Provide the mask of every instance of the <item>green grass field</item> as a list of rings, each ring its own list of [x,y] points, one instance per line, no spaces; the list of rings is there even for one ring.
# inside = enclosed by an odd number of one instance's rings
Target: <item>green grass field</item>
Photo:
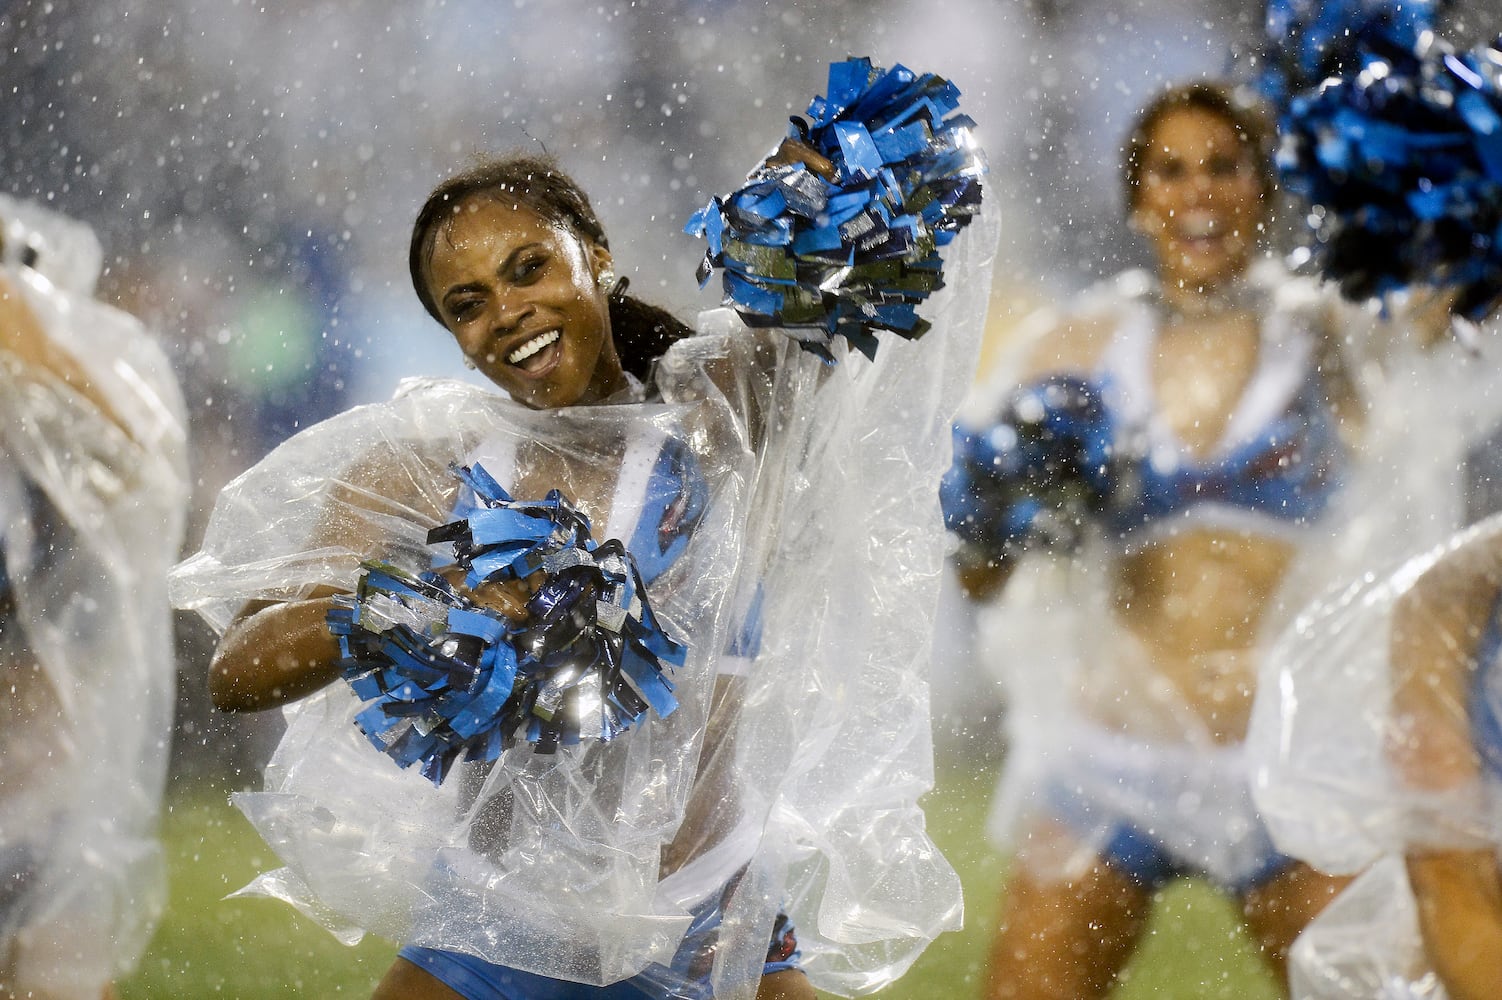
[[[173,800],[165,821],[172,882],[169,909],[136,975],[119,985],[120,1000],[196,1000],[206,998],[366,997],[391,960],[396,946],[373,938],[349,949],[278,901],[222,899],[275,861],[257,836],[219,794],[200,792]],[[1264,1000],[1278,996],[1272,982],[1236,926],[1231,908],[1205,888],[1189,882],[1166,893],[1148,937],[1114,1000]],[[966,927],[935,942],[904,979],[876,995],[885,1000],[927,1000],[974,997],[996,904],[996,884],[1004,862],[985,841],[981,829],[994,777],[988,768],[973,772],[949,768],[926,804],[933,835],[962,876],[966,890]]]

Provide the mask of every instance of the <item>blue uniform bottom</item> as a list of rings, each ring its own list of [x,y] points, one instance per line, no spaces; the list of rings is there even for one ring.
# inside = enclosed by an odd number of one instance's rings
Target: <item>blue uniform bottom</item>
[[[401,949],[398,956],[430,974],[467,1000],[670,1000],[713,1000],[709,977],[716,931],[720,922],[719,899],[714,899],[694,910],[695,917],[670,970],[656,965],[629,979],[606,986],[594,986],[550,978],[487,962],[471,955],[409,945]],[[785,914],[778,914],[762,972],[763,976],[798,968],[799,955],[794,924]]]

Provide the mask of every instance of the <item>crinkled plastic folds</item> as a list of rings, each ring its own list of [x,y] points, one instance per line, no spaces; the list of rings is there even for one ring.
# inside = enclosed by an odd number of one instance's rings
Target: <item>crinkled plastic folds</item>
[[[1258,748],[1213,732],[1138,638],[1123,624],[1111,601],[1123,544],[1095,530],[1073,552],[1035,551],[1020,560],[1000,598],[978,610],[977,653],[1005,691],[1007,760],[988,823],[992,838],[1043,877],[1067,877],[1092,852],[1103,850],[1122,820],[1160,836],[1184,860],[1234,883],[1258,862],[1258,816],[1250,781]],[[1344,303],[1333,288],[1295,277],[1267,261],[1249,279],[1269,296],[1269,315],[1292,331],[1319,321],[1339,347],[1359,404],[1346,415],[1358,444],[1325,513],[1288,533],[1297,548],[1249,652],[1260,691],[1279,684],[1268,656],[1299,608],[1336,582],[1350,580],[1393,557],[1397,546],[1441,540],[1460,523],[1464,512],[1460,469],[1467,451],[1493,426],[1502,407],[1493,391],[1495,354],[1483,336],[1480,349],[1447,339],[1424,349],[1405,320],[1410,304],[1392,302],[1388,319]],[[962,424],[982,428],[1020,379],[1018,373],[1059,328],[1061,316],[1050,310],[1029,321],[1010,355],[964,405]],[[1131,271],[1091,291],[1071,316],[1076,322],[1151,322],[1151,280]],[[1061,788],[1066,799],[1091,801],[1104,810],[1091,816],[1070,815],[1071,850],[1044,850],[1025,836],[1039,816],[1059,816]],[[1323,823],[1320,811],[1278,810],[1284,822]],[[1291,772],[1318,758],[1323,742],[1288,763]],[[1283,848],[1298,855],[1301,843],[1289,841]]]
[[[1498,774],[1495,720],[1502,717],[1502,691],[1497,682],[1498,595],[1502,595],[1502,516],[1493,515],[1408,558],[1395,554],[1310,603],[1275,645],[1249,743],[1257,769],[1257,796],[1279,847],[1325,870],[1361,875],[1305,932],[1291,957],[1297,997],[1375,996],[1440,998],[1447,996],[1424,954],[1414,899],[1402,858],[1434,852],[1502,851],[1502,774]]]
[[[1404,782],[1393,764],[1406,739],[1393,694],[1414,676],[1408,660],[1394,660],[1394,614],[1401,608],[1426,614],[1439,603],[1428,591],[1413,592],[1417,582],[1442,559],[1477,560],[1502,528],[1494,518],[1460,531],[1461,512],[1437,502],[1445,486],[1459,492],[1466,423],[1492,424],[1497,414],[1496,393],[1487,386],[1494,361],[1478,356],[1469,364],[1451,358],[1450,378],[1435,384],[1425,398],[1388,402],[1414,426],[1405,465],[1389,465],[1397,486],[1421,488],[1427,475],[1431,502],[1421,506],[1412,498],[1371,496],[1372,543],[1366,565],[1345,565],[1323,594],[1306,604],[1270,648],[1249,735],[1249,748],[1256,767],[1257,796],[1275,839],[1284,850],[1332,873],[1356,873],[1383,854],[1402,851],[1405,846],[1460,847],[1496,842],[1499,828],[1479,784],[1442,790]],[[1437,632],[1434,640],[1461,649],[1475,648],[1478,636]],[[1450,702],[1451,721],[1465,731],[1467,703]],[[1392,517],[1399,506],[1413,506],[1407,517]],[[1496,354],[1488,332],[1481,349]],[[1427,438],[1436,456],[1420,448]]]
[[[716,997],[753,997],[778,908],[795,920],[804,968],[819,987],[848,995],[874,990],[901,974],[935,935],[960,924],[958,879],[928,837],[917,799],[932,783],[927,673],[943,547],[936,483],[949,458],[949,421],[971,377],[986,303],[996,227],[976,225],[952,246],[952,286],[931,302],[935,334],[918,343],[889,340],[874,362],[853,354],[826,366],[778,331],[749,331],[726,309],[703,314],[697,335],[673,347],[655,369],[661,401],[531,412],[493,393],[446,381],[408,380],[390,402],[357,408],[298,434],[223,491],[199,553],[174,571],[173,600],[224,629],[247,600],[292,600],[323,586],[348,590],[364,557],[425,569],[424,533],[443,519],[456,496],[447,463],[477,458],[513,495],[532,496],[562,485],[595,522],[596,537],[631,539],[625,484],[602,510],[603,485],[642,474],[666,436],[689,444],[708,488],[709,503],[680,558],[648,588],[657,617],[689,645],[688,663],[673,676],[679,708],[609,742],[561,748],[550,757],[516,746],[492,768],[462,763],[440,788],[373,750],[351,721],[360,705],[341,683],[286,708],[288,730],[266,771],[264,791],[240,793],[236,801],[285,863],[243,891],[283,898],[349,941],[366,931],[571,981],[604,985],[647,970],[668,988],[684,987],[666,967],[688,924],[690,907],[727,887],[712,979]],[[760,592],[760,653],[738,667],[726,651]]]
[[[188,490],[182,400],[163,353],[136,320],[89,297],[98,273],[99,247],[87,227],[35,206],[0,198],[9,265],[17,239],[35,245],[35,267],[5,266],[0,278],[53,344],[77,364],[89,381],[92,397],[0,348],[0,498],[5,503],[3,547],[15,605],[0,632],[7,692],[0,705],[0,846],[7,897],[0,918],[0,954],[11,955],[16,988],[48,990],[46,995],[95,999],[111,979],[130,971],[142,952],[164,904],[164,865],[156,835],[174,701],[175,669],[165,579],[180,546]],[[45,941],[67,942],[57,955],[35,947]],[[10,950],[23,932],[30,944]]]
[[[1401,859],[1390,857],[1379,860],[1332,901],[1295,941],[1289,953],[1289,981],[1292,1000],[1351,1000],[1356,997],[1380,1000],[1448,1000],[1448,993],[1428,964],[1421,942],[1417,909]]]

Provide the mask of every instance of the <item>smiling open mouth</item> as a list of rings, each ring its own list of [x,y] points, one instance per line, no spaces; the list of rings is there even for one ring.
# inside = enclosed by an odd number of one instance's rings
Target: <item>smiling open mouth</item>
[[[550,330],[532,338],[507,355],[507,360],[510,364],[519,365],[524,361],[558,340],[560,335],[558,330]]]
[[[1177,227],[1179,239],[1192,241],[1213,240],[1224,236],[1227,230],[1222,221],[1215,216],[1203,213],[1191,213],[1179,218]]]

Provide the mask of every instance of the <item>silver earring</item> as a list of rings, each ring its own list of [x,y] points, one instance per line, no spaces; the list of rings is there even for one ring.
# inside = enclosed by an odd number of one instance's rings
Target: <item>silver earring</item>
[[[601,270],[597,278],[597,283],[600,288],[609,289],[615,281],[615,275],[612,269],[607,266]]]
[[[470,357],[466,356],[463,359],[464,367],[470,370],[477,370],[477,365]]]

